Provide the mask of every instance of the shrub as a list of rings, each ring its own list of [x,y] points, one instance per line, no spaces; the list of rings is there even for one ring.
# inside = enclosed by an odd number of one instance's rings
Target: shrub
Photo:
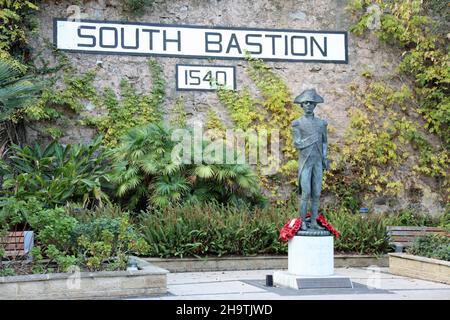
[[[335,240],[335,250],[340,252],[364,254],[380,254],[388,251],[389,246],[385,220],[383,216],[372,215],[364,216],[357,213],[353,213],[346,209],[342,208],[337,210],[328,210],[325,215],[328,222],[332,224],[334,228],[340,232],[341,236]]]
[[[118,218],[99,218],[83,223],[79,222],[73,217],[66,214],[63,208],[43,210],[29,218],[30,224],[35,228],[37,244],[33,249],[31,254],[34,258],[33,265],[34,272],[40,273],[49,271],[47,267],[51,262],[55,263],[58,271],[66,272],[72,266],[78,266],[93,271],[105,269],[112,270],[125,270],[127,263],[128,255],[133,254],[143,255],[148,251],[148,245],[139,233],[130,225],[128,214],[123,214]],[[48,257],[49,261],[45,262],[43,257]]]
[[[257,178],[249,166],[244,164],[207,164],[204,160],[200,163],[194,162],[194,152],[188,162],[172,158],[172,151],[178,143],[171,140],[172,130],[159,124],[150,124],[145,126],[130,130],[122,139],[121,143],[113,152],[113,166],[112,179],[118,186],[117,194],[126,201],[129,209],[145,208],[145,202],[149,208],[160,208],[179,203],[189,203],[194,204],[214,200],[223,203],[262,203],[263,199],[260,193]],[[203,150],[208,147],[208,142],[203,141]]]
[[[119,218],[123,215],[123,211],[119,205],[112,203],[108,203],[102,207],[97,207],[90,209],[85,208],[79,204],[75,203],[66,203],[65,210],[68,215],[73,217],[81,223],[87,223],[99,218],[107,218],[112,219]]]
[[[71,234],[71,238],[74,243],[82,236],[86,238],[90,242],[95,242],[103,239],[105,230],[112,235],[114,241],[113,251],[117,251],[114,248],[117,244],[117,242],[126,239],[134,241],[140,241],[140,234],[136,230],[134,226],[129,223],[129,215],[123,213],[118,217],[114,218],[106,217],[99,217],[87,222],[78,223]],[[126,246],[126,244],[119,244],[122,246]],[[122,237],[123,239],[118,239]]]
[[[418,237],[414,240],[412,245],[407,250],[408,253],[415,255],[438,259],[443,260],[450,261],[450,237],[445,235],[429,234],[424,236]]]
[[[108,266],[108,270],[122,270],[126,268],[128,254],[135,254],[141,255],[148,252],[149,246],[145,241],[134,229],[130,224],[128,215],[124,214],[120,219],[98,219],[86,224],[82,224],[75,230],[74,235],[78,242],[78,253],[82,256],[81,263],[90,270],[101,270],[104,262],[111,262]]]
[[[66,207],[45,208],[42,203],[31,197],[26,200],[18,200],[13,197],[0,199],[0,237],[6,235],[6,231],[10,230],[20,225],[35,232],[35,246],[30,253],[33,257],[32,272],[41,273],[57,271],[65,272],[72,266],[77,266],[94,271],[103,269],[114,270],[122,270],[126,268],[128,255],[133,254],[141,255],[147,253],[148,245],[142,237],[130,223],[128,214],[121,212],[119,208],[110,205],[103,209],[98,208],[93,212],[83,208],[83,215],[75,214]],[[4,250],[0,247],[0,260],[4,255]],[[0,272],[7,273],[4,268],[0,265]],[[23,268],[19,266],[18,271],[23,274]],[[97,216],[102,212],[107,214],[102,217]]]
[[[224,255],[283,254],[287,253],[287,245],[278,240],[279,233],[283,225],[290,219],[298,216],[295,202],[286,202],[278,205],[274,204],[263,209],[255,208],[238,208],[229,205],[209,204],[170,206],[156,212],[148,212],[141,215],[139,223],[142,233],[150,246],[150,255],[163,257],[186,256]],[[357,213],[353,213],[344,209],[326,211],[325,217],[341,234],[340,238],[335,240],[335,250],[340,253],[381,254],[389,251],[389,244],[386,226],[386,217],[381,215],[371,215],[364,217]]]
[[[403,210],[405,211],[398,212],[392,215],[386,216],[384,218],[386,225],[397,226],[437,226],[439,223],[438,219],[424,213],[415,213],[409,210]]]
[[[1,1],[0,10],[0,17],[2,17],[2,22],[0,25],[0,58],[13,62],[16,68],[23,70],[26,69],[25,62],[27,55],[28,45],[27,47],[29,31],[36,24],[32,22],[33,13],[39,9],[35,2],[37,1],[19,0],[13,1]]]
[[[448,232],[450,233],[450,210],[448,210],[440,217],[440,221],[439,225],[443,228]]]
[[[66,215],[63,208],[56,208],[54,209],[46,209],[33,213],[28,214],[27,221],[36,233],[36,240],[40,243],[48,246],[52,245],[57,249],[61,251],[70,251],[71,247],[71,236],[78,222],[75,218]]]
[[[230,255],[234,254],[245,255],[277,253],[286,253],[286,245],[278,240],[278,234],[281,227],[288,218],[288,213],[273,207],[265,209],[245,209],[213,203],[199,205],[169,206],[160,211],[153,213],[148,212],[140,216],[140,222],[141,230],[150,247],[149,252],[151,256],[169,257],[178,256]]]
[[[88,144],[63,145],[55,141],[44,148],[38,145],[21,147],[16,145],[12,146],[15,155],[10,158],[10,165],[3,165],[3,170],[7,171],[3,183],[4,192],[14,196],[20,200],[25,200],[31,197],[42,199],[50,206],[64,204],[68,201],[81,202],[84,206],[101,205],[110,200],[104,190],[109,180],[107,175],[108,169],[106,161],[107,153],[101,145],[101,137]]]
[[[34,197],[31,197],[26,200],[20,200],[14,197],[0,197],[0,229],[11,230],[17,229],[21,227],[25,227],[27,223],[27,218],[30,213],[37,212],[43,209],[43,204]]]

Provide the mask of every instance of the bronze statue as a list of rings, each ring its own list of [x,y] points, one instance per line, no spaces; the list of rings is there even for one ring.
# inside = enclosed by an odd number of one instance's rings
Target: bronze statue
[[[304,115],[292,123],[293,139],[295,148],[300,151],[299,160],[299,186],[301,194],[300,207],[300,216],[302,220],[300,231],[305,231],[309,229],[318,230],[325,230],[317,222],[323,174],[323,170],[329,169],[329,162],[327,159],[327,122],[314,116],[314,110],[317,104],[324,102],[323,98],[317,94],[315,89],[307,89],[294,99],[294,103],[301,105],[304,110]],[[311,221],[308,225],[306,218],[309,200],[311,203]]]

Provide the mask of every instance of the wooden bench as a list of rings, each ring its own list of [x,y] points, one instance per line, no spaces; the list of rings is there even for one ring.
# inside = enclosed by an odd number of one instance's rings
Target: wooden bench
[[[33,231],[15,231],[13,232],[9,232],[6,237],[0,238],[0,248],[5,249],[5,256],[15,258],[22,257],[28,254],[29,251],[33,245]]]
[[[436,234],[449,235],[444,229],[437,227],[410,226],[388,226],[387,228],[389,239],[389,244],[395,247],[395,252],[403,252],[404,249],[412,245],[415,238],[428,234]]]

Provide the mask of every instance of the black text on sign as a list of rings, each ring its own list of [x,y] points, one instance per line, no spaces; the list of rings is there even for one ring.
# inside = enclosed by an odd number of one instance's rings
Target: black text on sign
[[[215,27],[188,25],[172,25],[85,20],[77,21],[70,21],[63,19],[54,19],[54,43],[57,48],[65,51],[102,54],[111,54],[200,58],[231,59],[243,59],[247,51],[252,57],[274,61],[344,63],[348,63],[347,32],[343,31],[323,31],[280,29]]]
[[[181,91],[184,90],[200,90],[204,91],[217,89],[218,86],[228,89],[236,89],[236,84],[235,67],[231,66],[208,66],[194,65],[178,64],[176,67],[176,80],[177,90]]]

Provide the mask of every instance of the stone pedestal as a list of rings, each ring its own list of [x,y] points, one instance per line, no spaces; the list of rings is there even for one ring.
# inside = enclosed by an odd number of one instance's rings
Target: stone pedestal
[[[288,272],[295,275],[306,276],[331,276],[334,272],[334,240],[332,236],[294,236],[288,243]]]
[[[334,274],[334,240],[333,236],[294,236],[288,243],[288,271],[275,271],[273,277],[273,281],[275,285],[297,289],[312,289],[335,288],[354,288],[349,278],[340,276]]]

